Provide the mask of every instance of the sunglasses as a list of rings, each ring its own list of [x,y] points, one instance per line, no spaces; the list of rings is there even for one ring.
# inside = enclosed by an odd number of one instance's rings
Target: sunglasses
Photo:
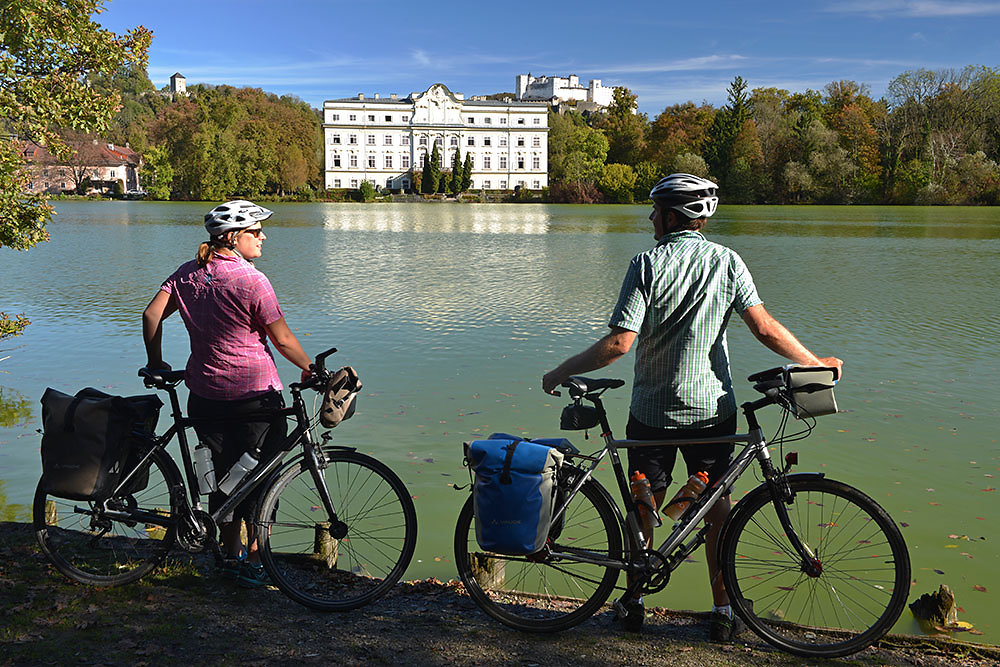
[[[252,229],[245,229],[240,232],[245,233],[253,235],[255,238],[259,238],[261,234],[265,231],[261,228],[256,228]]]

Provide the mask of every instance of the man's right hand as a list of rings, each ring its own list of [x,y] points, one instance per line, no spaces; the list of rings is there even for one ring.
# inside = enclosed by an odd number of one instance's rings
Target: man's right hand
[[[840,359],[836,357],[831,356],[827,357],[818,358],[820,365],[827,367],[832,367],[837,369],[837,374],[835,379],[841,379],[843,376],[843,372],[842,367],[844,362]]]

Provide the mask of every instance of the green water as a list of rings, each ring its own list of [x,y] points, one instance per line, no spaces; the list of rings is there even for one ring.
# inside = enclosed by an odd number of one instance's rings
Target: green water
[[[357,416],[336,429],[336,441],[373,453],[400,473],[416,499],[421,539],[407,578],[455,577],[451,543],[455,518],[467,492],[451,488],[469,481],[461,462],[461,443],[500,430],[537,436],[558,434],[560,400],[540,392],[542,373],[602,335],[629,258],[653,244],[647,208],[635,206],[277,204],[258,267],[271,278],[290,324],[311,354],[333,345],[341,349],[334,361],[357,367],[366,385]],[[836,390],[843,414],[821,418],[813,436],[798,445],[801,470],[818,470],[869,492],[902,524],[913,561],[912,599],[946,582],[956,593],[961,617],[986,634],[961,637],[1000,644],[998,513],[1000,360],[997,292],[1000,263],[1000,212],[990,208],[723,207],[711,221],[706,235],[737,250],[747,260],[768,309],[818,353],[845,358],[845,377]],[[143,393],[135,371],[144,362],[139,314],[164,277],[193,254],[204,233],[199,221],[208,205],[177,203],[58,203],[51,241],[23,254],[0,248],[0,310],[26,313],[33,322],[24,336],[0,343],[0,516],[24,521],[39,472],[37,399],[47,385],[70,391],[89,385],[120,394]],[[677,608],[704,609],[710,602],[701,552],[651,602]],[[729,333],[739,400],[752,399],[752,390],[738,378],[779,363],[737,320]],[[165,356],[176,368],[184,365],[188,341],[180,320],[172,317],[164,333]],[[623,435],[629,388],[607,396],[615,427]],[[602,374],[631,380],[631,355]],[[296,378],[296,369],[282,359],[278,366],[286,383]],[[570,438],[584,451],[598,446],[575,432]],[[895,630],[917,632],[907,612]],[[757,483],[748,475],[737,487],[737,497]]]

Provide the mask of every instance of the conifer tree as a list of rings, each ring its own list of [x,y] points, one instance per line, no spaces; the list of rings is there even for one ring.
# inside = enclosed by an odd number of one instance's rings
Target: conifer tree
[[[471,187],[472,173],[472,158],[471,153],[467,153],[465,157],[462,173],[461,187],[461,191],[466,191]]]
[[[449,184],[449,190],[452,194],[457,195],[462,191],[462,186],[463,174],[464,172],[460,156],[460,150],[456,149],[453,157],[451,178]]]
[[[425,150],[424,157],[424,162],[420,185],[420,192],[424,194],[433,194],[436,190],[437,183],[433,173],[433,159]],[[435,152],[436,155],[436,147]]]

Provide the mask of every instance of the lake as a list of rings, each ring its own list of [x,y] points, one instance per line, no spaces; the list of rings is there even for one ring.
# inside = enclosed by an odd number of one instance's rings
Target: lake
[[[355,418],[334,430],[335,442],[373,453],[400,474],[414,495],[419,517],[419,545],[406,578],[455,578],[451,541],[455,519],[467,495],[468,473],[462,466],[462,443],[500,430],[532,436],[557,435],[562,399],[541,393],[541,375],[603,334],[629,259],[654,243],[646,206],[397,204],[275,204],[258,267],[270,277],[292,329],[311,355],[333,345],[341,350],[330,363],[354,365],[366,385]],[[845,359],[845,377],[836,390],[842,414],[821,418],[811,438],[797,444],[801,471],[819,471],[867,491],[901,523],[913,563],[912,600],[946,582],[963,610],[959,616],[985,634],[961,638],[1000,643],[1000,563],[997,477],[1000,473],[1000,311],[997,294],[1000,259],[1000,211],[989,208],[722,206],[704,231],[709,238],[738,250],[750,268],[767,308],[816,353]],[[72,393],[87,385],[123,395],[145,393],[135,371],[144,361],[140,313],[166,275],[192,256],[205,235],[201,220],[210,203],[58,202],[50,241],[24,253],[0,248],[0,310],[26,314],[33,321],[23,336],[0,342],[0,518],[29,521],[31,497],[39,474],[39,398],[47,385]],[[703,554],[697,551],[666,590],[646,602],[682,609],[707,609],[710,601]],[[738,400],[753,398],[746,375],[782,362],[756,342],[737,317],[728,333]],[[182,368],[188,345],[182,322],[174,316],[164,328],[165,359]],[[629,387],[606,396],[613,427],[624,436]],[[632,381],[632,356],[597,374]],[[597,437],[572,432],[570,438],[581,450],[598,449]],[[277,365],[286,384],[297,378],[297,370],[280,357]],[[919,632],[906,611],[895,631]],[[757,483],[749,474],[737,485],[737,498]],[[773,413],[764,428],[770,433],[778,422]]]

